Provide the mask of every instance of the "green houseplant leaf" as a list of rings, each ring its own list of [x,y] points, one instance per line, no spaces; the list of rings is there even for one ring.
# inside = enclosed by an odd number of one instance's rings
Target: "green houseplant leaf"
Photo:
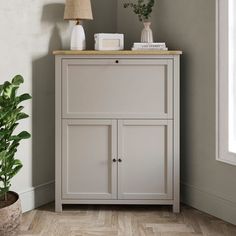
[[[16,75],[11,82],[7,81],[0,85],[0,201],[3,197],[6,201],[7,193],[11,186],[11,180],[20,170],[23,166],[21,161],[15,158],[15,155],[20,144],[21,140],[30,138],[32,136],[26,131],[22,131],[15,135],[14,132],[19,123],[17,123],[21,120],[30,117],[25,113],[21,111],[25,108],[19,105],[22,102],[32,98],[28,93],[17,96],[17,92],[19,87],[25,81],[21,75]]]
[[[32,98],[31,97],[29,94],[22,94],[22,95],[18,97],[18,99],[19,103]]]
[[[24,82],[24,80],[22,76],[20,75],[16,75],[12,80],[12,84],[16,86],[18,86]]]

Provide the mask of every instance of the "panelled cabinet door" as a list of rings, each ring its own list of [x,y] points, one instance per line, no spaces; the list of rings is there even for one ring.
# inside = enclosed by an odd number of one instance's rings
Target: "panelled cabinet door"
[[[117,121],[105,120],[63,120],[62,139],[62,199],[117,199],[117,163],[112,161],[112,159],[117,157]]]
[[[173,147],[172,134],[172,121],[168,120],[165,121],[161,120],[122,120],[118,122],[118,157],[120,161],[118,165],[118,199],[141,199],[145,200],[162,199],[172,199],[172,175],[173,155],[172,151]]]
[[[147,59],[143,60],[137,59],[71,59],[67,59],[62,61],[62,106],[63,118],[97,118],[108,119],[112,118],[119,119],[129,118],[134,119],[140,118],[161,119],[173,118],[173,60],[169,59]]]

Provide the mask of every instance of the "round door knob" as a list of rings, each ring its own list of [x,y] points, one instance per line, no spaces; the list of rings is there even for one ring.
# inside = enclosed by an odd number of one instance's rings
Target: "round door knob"
[[[122,159],[120,158],[119,157],[118,162],[122,162]]]
[[[113,159],[114,164],[117,160],[115,159]]]
[[[114,62],[118,64],[119,62],[119,60],[117,60]]]

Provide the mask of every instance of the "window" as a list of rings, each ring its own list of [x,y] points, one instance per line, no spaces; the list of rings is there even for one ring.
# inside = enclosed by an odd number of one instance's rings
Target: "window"
[[[217,160],[236,165],[236,0],[217,0],[217,10],[216,14],[217,24],[217,36],[217,62],[216,66],[217,70],[217,92],[216,90],[217,98],[217,146]]]

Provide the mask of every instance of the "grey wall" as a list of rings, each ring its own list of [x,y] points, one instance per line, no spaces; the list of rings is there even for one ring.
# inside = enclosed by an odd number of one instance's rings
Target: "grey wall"
[[[181,59],[181,183],[181,189],[182,201],[199,209],[236,224],[236,167],[216,161],[215,144],[215,6],[216,0],[158,0],[152,16],[152,25],[155,41],[164,41],[170,49],[181,49],[184,53]],[[123,9],[123,4],[124,0],[118,0],[117,28],[119,32],[124,32],[126,36],[126,48],[130,48],[133,42],[140,40],[140,33],[142,26],[135,15],[129,9]]]
[[[236,167],[221,163],[215,160],[215,25],[215,0],[158,0],[152,18],[152,26],[156,41],[165,41],[170,49],[181,49],[184,53],[181,59],[181,167],[182,197],[183,201],[197,208],[215,215],[236,224]],[[33,137],[31,141],[24,141],[18,153],[19,157],[24,163],[24,169],[14,182],[14,189],[25,194],[36,188],[54,180],[54,69],[54,60],[51,52],[55,49],[67,49],[69,45],[70,25],[62,20],[64,0],[51,0],[33,1],[10,0],[1,2],[0,15],[0,26],[1,30],[0,41],[1,61],[0,66],[1,82],[8,79],[16,73],[20,73],[24,75],[26,82],[22,88],[23,92],[28,91],[33,94],[32,103],[25,104],[27,112],[32,113],[32,118],[22,123],[22,128],[32,131]],[[122,7],[123,0],[92,0],[95,21],[85,22],[88,41],[88,48],[93,48],[93,34],[97,32],[118,32],[125,33],[126,48],[130,48],[133,42],[140,40],[141,25],[131,11]]]
[[[116,31],[117,25],[116,27],[117,21],[117,1],[115,0],[91,0],[92,7],[93,11],[93,16],[94,20],[90,21],[86,21],[84,22],[84,26],[86,33],[86,39],[87,49],[94,49],[94,33],[115,33]]]
[[[24,103],[26,112],[30,114],[30,118],[21,122],[20,130],[26,130],[32,133],[32,139],[22,142],[17,153],[17,158],[21,159],[24,165],[20,173],[14,178],[12,189],[21,194],[23,210],[28,210],[40,203],[52,199],[54,175],[54,59],[52,54],[52,50],[62,47],[67,47],[69,36],[69,24],[63,21],[63,0],[47,0],[35,1],[27,0],[23,1],[19,0],[10,0],[6,1],[1,1],[0,14],[0,26],[1,30],[0,37],[0,49],[1,53],[0,74],[0,82],[9,80],[16,74],[23,74],[25,82],[20,91],[21,93],[29,92],[33,97],[32,101]],[[40,192],[41,197],[34,193]]]
[[[65,0],[39,0],[35,1],[29,0],[10,0],[6,1],[1,1],[0,8],[0,49],[1,53],[0,74],[0,83],[10,79],[16,74],[23,74],[25,82],[20,91],[21,93],[29,92],[33,97],[32,101],[24,103],[26,112],[30,114],[30,118],[21,122],[20,130],[26,130],[32,133],[32,140],[23,141],[17,153],[17,158],[21,159],[24,165],[20,173],[14,178],[12,189],[20,193],[24,212],[39,205],[54,199],[54,167],[55,165],[54,144],[54,57],[52,54],[53,50],[64,49],[69,49],[69,42],[72,23],[63,20],[64,8]],[[116,24],[116,7],[116,1],[106,0],[93,0],[94,16],[96,20],[86,23],[88,27],[88,45],[92,46],[92,35],[96,30],[101,31],[112,30]],[[111,11],[102,11],[108,6]]]

